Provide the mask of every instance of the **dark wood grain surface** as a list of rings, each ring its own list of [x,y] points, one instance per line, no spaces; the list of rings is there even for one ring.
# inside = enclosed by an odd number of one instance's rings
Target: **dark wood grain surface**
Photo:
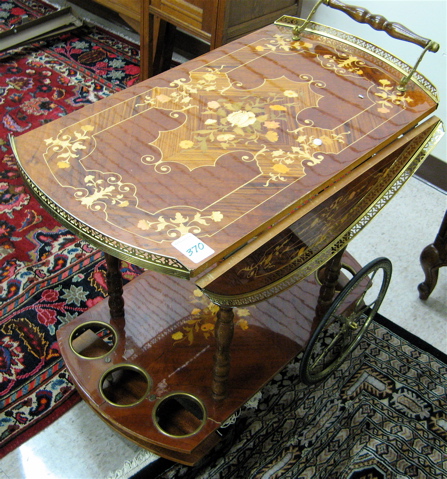
[[[309,198],[314,196],[429,115],[436,107],[436,101],[418,84],[411,81],[407,92],[400,94],[395,89],[403,74],[373,54],[338,40],[307,33],[298,41],[292,41],[291,30],[270,26],[165,73],[141,83],[15,139],[16,152],[29,184],[59,219],[100,248],[142,266],[188,276],[197,275],[283,218]],[[172,246],[172,241],[191,232],[215,252],[196,263]]]
[[[234,339],[232,345],[228,395],[223,402],[213,399],[211,390],[215,348],[214,330],[218,308],[192,283],[181,279],[148,271],[126,285],[123,290],[127,317],[111,319],[106,301],[101,302],[60,329],[57,334],[62,355],[80,394],[107,423],[137,443],[167,457],[186,463],[194,463],[200,450],[203,455],[209,441],[213,444],[215,431],[236,411],[305,347],[315,326],[314,319],[320,286],[314,275],[287,291],[257,305],[234,309]],[[161,401],[173,393],[189,394],[203,404],[205,415],[203,424],[196,433],[185,437],[171,437],[160,431],[154,420],[154,410]],[[110,386],[114,395],[102,392],[104,376],[119,366],[139,369],[148,379],[146,388],[140,377],[127,371]],[[361,267],[351,256],[345,254],[344,261],[356,271]],[[113,333],[112,340],[100,333],[104,328]],[[105,337],[108,347],[100,347],[100,337]],[[88,342],[97,349],[88,349]]]

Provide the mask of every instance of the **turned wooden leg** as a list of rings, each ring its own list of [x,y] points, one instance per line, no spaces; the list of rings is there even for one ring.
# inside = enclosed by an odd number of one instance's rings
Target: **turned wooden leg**
[[[109,254],[105,253],[105,257],[107,265],[106,279],[108,291],[110,315],[112,319],[124,318],[124,310],[123,287],[122,275],[120,270],[121,260]]]
[[[214,399],[221,400],[227,396],[229,371],[230,371],[230,348],[234,331],[234,314],[232,308],[220,308],[217,314],[217,319],[215,328],[216,350],[214,358],[213,374],[212,393]]]
[[[315,315],[315,321],[320,321],[331,305],[333,301],[341,270],[342,262],[342,258],[346,248],[343,248],[333,257],[325,265],[323,277],[321,280],[322,285],[321,286],[317,303]]]
[[[434,242],[424,248],[420,256],[420,260],[421,266],[425,275],[425,281],[418,285],[419,294],[420,300],[427,300],[437,283],[438,278],[439,268],[443,266],[447,266],[447,211],[446,211],[438,233]]]

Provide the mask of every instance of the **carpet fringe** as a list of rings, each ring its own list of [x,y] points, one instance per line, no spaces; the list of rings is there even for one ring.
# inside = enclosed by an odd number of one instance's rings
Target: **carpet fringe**
[[[106,479],[125,479],[135,474],[151,463],[160,458],[152,452],[145,450],[141,450],[135,455],[133,459],[125,462],[122,468],[111,473]]]

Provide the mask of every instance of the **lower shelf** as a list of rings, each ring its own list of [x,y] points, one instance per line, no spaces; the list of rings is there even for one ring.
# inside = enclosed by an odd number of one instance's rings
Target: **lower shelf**
[[[314,317],[320,286],[314,275],[302,281],[286,291],[261,303],[242,308],[234,308],[234,335],[231,345],[231,365],[227,398],[223,400],[214,400],[211,389],[214,360],[214,328],[218,308],[190,282],[172,277],[146,271],[124,287],[125,317],[111,321],[107,301],[103,301],[59,330],[58,339],[63,357],[74,382],[82,397],[105,422],[129,439],[163,457],[192,466],[213,448],[219,440],[218,428],[306,347],[315,326]],[[355,269],[361,268],[348,254],[346,261]]]

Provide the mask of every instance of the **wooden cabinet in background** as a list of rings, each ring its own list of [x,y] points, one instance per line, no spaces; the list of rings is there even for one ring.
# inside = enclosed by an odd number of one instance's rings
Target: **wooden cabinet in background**
[[[142,5],[145,0],[94,0],[94,3],[100,4],[119,14],[122,19],[134,29],[138,32],[140,31],[140,23],[141,17]]]
[[[149,5],[149,12],[168,22],[173,22],[176,26],[189,32],[209,43],[212,49],[226,43],[275,21],[283,14],[295,15],[299,13],[299,7],[300,1],[294,0],[169,0],[150,0]]]
[[[300,15],[302,0],[120,0],[94,0],[98,3],[120,14],[123,19],[140,33],[141,79],[145,79],[164,69],[162,65],[164,60],[171,56],[173,47],[172,36],[177,28],[204,41],[209,44],[211,49],[216,48],[273,22],[283,15]]]

